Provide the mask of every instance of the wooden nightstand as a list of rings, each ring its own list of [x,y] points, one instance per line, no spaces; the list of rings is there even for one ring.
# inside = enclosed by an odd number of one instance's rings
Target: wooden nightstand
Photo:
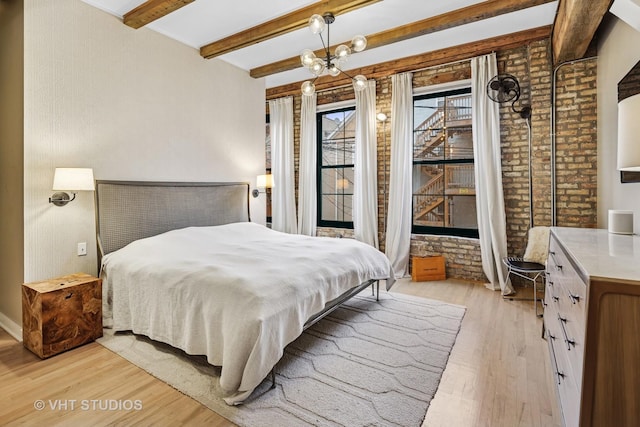
[[[46,358],[94,340],[102,336],[102,280],[82,272],[35,283],[22,284],[22,316],[23,340],[24,346],[42,358]]]

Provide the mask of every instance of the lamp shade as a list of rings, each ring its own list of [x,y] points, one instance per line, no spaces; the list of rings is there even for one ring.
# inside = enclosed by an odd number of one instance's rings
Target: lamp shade
[[[269,175],[258,175],[256,181],[256,187],[261,188],[272,188],[273,186],[273,182],[272,175],[268,174]]]
[[[57,191],[92,191],[95,189],[93,171],[91,168],[56,168],[55,171],[52,190]]]
[[[626,171],[640,172],[640,94],[636,94],[619,102],[618,107],[618,133],[617,170]]]

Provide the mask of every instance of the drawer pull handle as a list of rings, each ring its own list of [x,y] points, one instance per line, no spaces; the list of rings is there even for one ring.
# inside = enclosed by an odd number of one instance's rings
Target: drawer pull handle
[[[567,318],[562,318],[559,313],[558,313],[557,317],[560,322],[561,329],[564,337],[564,340],[567,345],[567,350],[571,351],[571,345],[575,346],[576,344],[574,340],[570,339],[569,338],[566,331],[565,326],[566,321],[567,323]]]
[[[555,255],[556,255],[554,251],[549,251],[549,254],[552,259],[554,264],[555,264],[557,272],[562,270],[562,265],[559,265],[555,257]]]
[[[569,296],[570,299],[573,304],[575,304],[580,301],[580,297],[581,298],[579,295],[575,295],[570,292],[568,292]]]
[[[550,346],[552,354],[553,362],[555,366],[555,373],[558,381],[558,385],[560,385],[562,380],[563,379],[565,375],[558,369],[557,361],[554,346],[552,342]],[[556,339],[556,338],[549,330],[548,335],[549,337],[552,341]]]
[[[70,299],[73,295],[73,294],[71,291],[69,294],[65,296],[65,299]]]

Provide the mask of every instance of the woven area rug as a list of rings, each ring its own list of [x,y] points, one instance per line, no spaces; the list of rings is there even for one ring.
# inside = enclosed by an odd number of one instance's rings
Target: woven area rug
[[[432,300],[393,293],[382,292],[378,303],[365,291],[308,330],[288,346],[282,359],[276,366],[277,389],[269,391],[270,381],[266,379],[243,405],[235,407],[224,404],[218,382],[219,368],[209,365],[203,356],[189,356],[177,349],[130,333],[112,333],[109,329],[98,342],[163,381],[240,426],[404,426],[420,426],[436,390],[460,328],[466,308]]]

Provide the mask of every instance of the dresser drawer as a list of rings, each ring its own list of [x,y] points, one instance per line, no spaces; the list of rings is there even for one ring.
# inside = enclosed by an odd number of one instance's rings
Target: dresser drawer
[[[555,290],[554,295],[562,301],[567,300],[571,305],[570,310],[572,319],[584,328],[585,327],[586,299],[586,285],[579,275],[569,258],[552,235],[550,242],[549,256],[547,263],[547,280],[551,282]]]
[[[576,383],[580,386],[582,377],[584,352],[584,326],[583,313],[580,312],[565,294],[559,298],[557,313],[554,313],[554,321],[557,322],[558,344],[566,353],[566,357]],[[565,290],[562,286],[561,293]]]
[[[559,300],[562,296],[560,293],[561,289],[560,282],[558,282],[556,278],[547,271],[547,276],[545,282],[545,286],[544,301],[545,311],[550,310],[557,312],[559,305]]]
[[[560,404],[566,427],[578,426],[579,414],[580,394],[578,386],[579,382],[575,376],[569,358],[567,349],[564,343],[558,321],[554,322],[551,318],[548,323],[545,321],[547,341],[551,358],[551,364],[555,382],[557,387]]]

